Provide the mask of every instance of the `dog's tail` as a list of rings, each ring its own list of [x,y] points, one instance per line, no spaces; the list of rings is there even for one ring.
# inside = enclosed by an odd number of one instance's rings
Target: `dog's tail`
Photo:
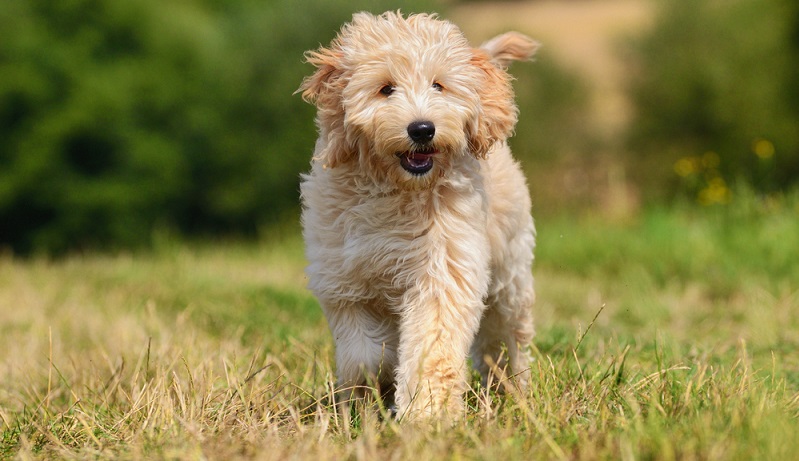
[[[530,61],[540,46],[538,42],[518,32],[507,32],[491,39],[481,45],[480,48],[491,56],[491,60],[497,65],[502,68],[507,68],[514,61]]]

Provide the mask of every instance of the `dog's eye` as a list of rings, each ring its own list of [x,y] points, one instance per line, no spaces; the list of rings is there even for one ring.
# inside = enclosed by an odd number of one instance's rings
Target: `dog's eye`
[[[379,93],[385,96],[388,96],[392,94],[395,90],[394,86],[389,84],[386,85],[385,85],[380,89]]]
[[[439,82],[434,82],[431,87],[437,91],[443,91],[444,88],[443,87]]]

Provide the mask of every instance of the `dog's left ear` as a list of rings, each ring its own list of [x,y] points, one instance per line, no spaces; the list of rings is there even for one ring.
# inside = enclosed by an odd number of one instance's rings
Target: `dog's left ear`
[[[496,142],[503,141],[512,135],[517,119],[518,110],[514,102],[514,95],[511,83],[512,78],[506,70],[511,61],[530,60],[538,46],[537,42],[519,33],[510,32],[491,39],[473,51],[471,63],[482,71],[483,80],[476,88],[480,101],[481,109],[477,122],[468,127],[470,149],[475,156],[484,158]]]
[[[523,34],[516,32],[509,32],[504,34],[497,36],[482,44],[480,48],[491,56],[492,61],[501,68],[506,69],[514,61],[530,61],[540,46],[540,44]]]

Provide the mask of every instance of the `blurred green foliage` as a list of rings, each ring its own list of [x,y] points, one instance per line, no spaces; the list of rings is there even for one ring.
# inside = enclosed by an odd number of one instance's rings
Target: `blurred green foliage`
[[[795,186],[799,177],[799,4],[794,0],[669,0],[659,3],[660,13],[651,34],[636,44],[633,58],[630,93],[636,110],[630,130],[628,163],[642,187],[650,196],[686,192],[704,204],[729,202],[733,182],[742,182],[762,193],[773,193]]]
[[[263,226],[296,209],[299,172],[307,167],[314,141],[313,108],[292,94],[310,68],[303,63],[303,52],[328,42],[357,9],[378,12],[397,7],[390,1],[254,0],[188,0],[172,2],[153,0],[8,0],[0,2],[0,137],[0,244],[20,253],[35,251],[55,252],[84,247],[127,247],[149,243],[154,229],[163,228],[185,234],[255,234]],[[404,11],[432,11],[428,1],[404,2]]]
[[[329,42],[355,10],[385,11],[399,6],[389,1],[333,0],[184,0],[169,2],[150,0],[6,0],[0,3],[0,170],[0,245],[20,254],[91,248],[124,248],[149,244],[160,229],[186,236],[254,235],[297,213],[299,173],[307,168],[315,138],[314,109],[293,93],[312,68],[303,62],[303,52]],[[742,180],[763,193],[795,186],[799,173],[799,5],[793,0],[665,0],[651,33],[635,44],[630,67],[630,93],[635,109],[624,163],[646,197],[663,197],[663,191],[687,191],[706,204],[729,202],[733,180]],[[570,199],[586,201],[584,195],[563,193],[589,183],[580,175],[570,187],[563,184],[564,172],[602,170],[596,153],[612,151],[590,128],[587,85],[555,62],[544,47],[534,64],[519,63],[512,68],[520,111],[519,131],[510,142],[529,174],[537,199],[557,210]],[[416,0],[402,3],[403,12],[440,11],[436,0]]]
[[[545,45],[537,52],[533,63],[516,63],[509,70],[515,80],[513,84],[520,114],[515,133],[509,141],[514,157],[519,160],[528,180],[536,214],[541,215],[562,213],[564,208],[576,209],[579,203],[586,200],[586,188],[576,185],[570,179],[594,168],[597,157],[596,152],[599,141],[598,135],[591,123],[590,90],[582,75],[566,68],[558,62],[551,49]]]
[[[573,71],[568,71],[557,62],[546,47],[537,52],[534,63],[516,63],[509,70],[515,79],[513,84],[520,113],[516,131],[509,142],[513,148],[514,154],[526,166],[556,163],[564,158],[584,154],[596,140],[589,126],[589,91],[585,81]]]

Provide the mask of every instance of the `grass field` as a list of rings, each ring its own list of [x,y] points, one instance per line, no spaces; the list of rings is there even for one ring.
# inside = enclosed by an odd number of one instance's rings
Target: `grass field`
[[[597,218],[564,216],[539,221],[539,245],[535,270],[539,295],[532,388],[525,394],[493,395],[474,386],[468,397],[469,416],[452,427],[439,424],[402,425],[367,411],[345,426],[328,403],[333,381],[332,342],[315,300],[304,288],[302,242],[290,228],[260,244],[226,243],[183,244],[164,239],[152,252],[120,255],[89,254],[57,260],[0,258],[0,458],[197,459],[495,459],[798,459],[799,425],[799,199],[760,201],[748,198],[717,209],[650,210],[627,222],[607,222]]]

